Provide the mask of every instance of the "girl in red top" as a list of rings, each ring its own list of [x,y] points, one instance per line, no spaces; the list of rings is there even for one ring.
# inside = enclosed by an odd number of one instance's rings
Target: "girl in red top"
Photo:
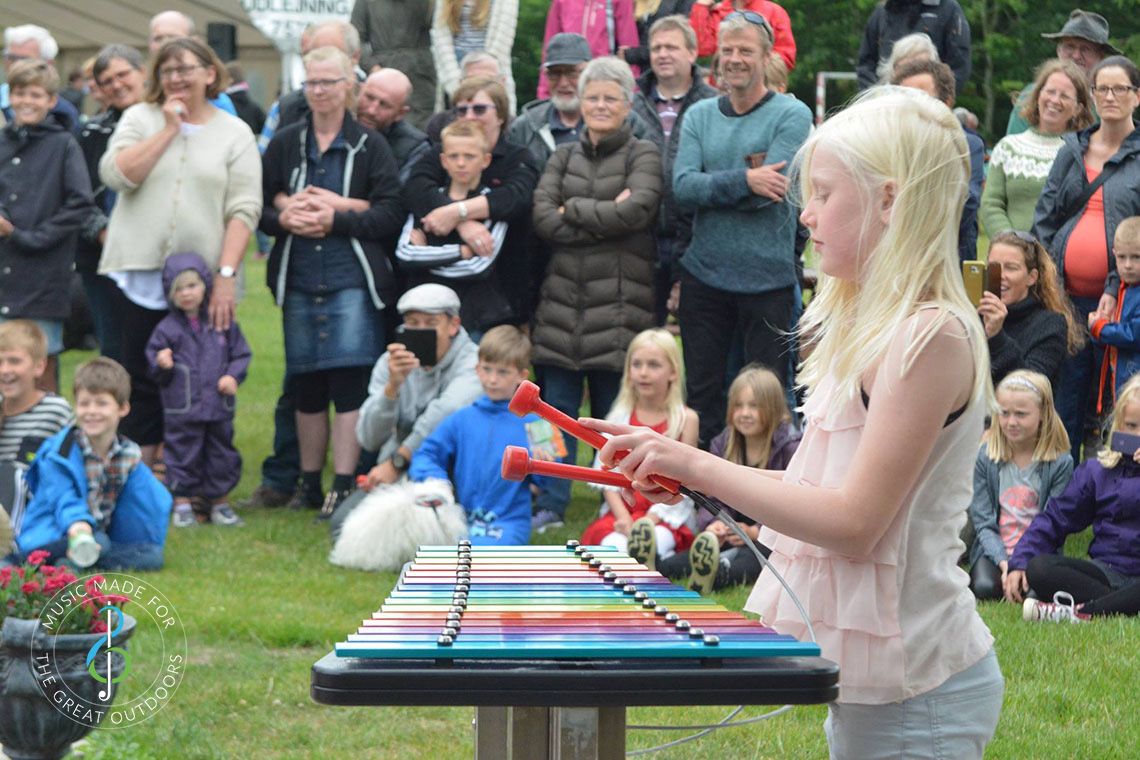
[[[667,330],[656,328],[641,332],[632,340],[627,351],[621,387],[607,420],[647,427],[691,446],[696,446],[698,434],[698,414],[684,404],[683,364],[676,340]],[[653,504],[638,492],[632,505],[624,502],[618,489],[603,489],[602,515],[586,528],[581,538],[582,544],[615,546],[623,551],[630,549],[631,529],[636,521],[646,517],[652,524],[652,539],[645,537],[661,558],[686,550],[693,539],[692,529],[695,517],[692,503],[687,498],[675,505]],[[653,563],[653,551],[641,560]]]

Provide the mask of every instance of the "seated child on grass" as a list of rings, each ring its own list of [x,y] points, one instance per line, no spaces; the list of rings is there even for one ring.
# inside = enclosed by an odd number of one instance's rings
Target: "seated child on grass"
[[[173,499],[142,461],[138,444],[118,434],[119,421],[129,412],[130,377],[124,369],[112,360],[101,356],[80,366],[75,372],[76,424],[68,427],[46,441],[39,450],[26,477],[31,496],[21,524],[14,527],[18,551],[8,559],[16,564],[37,548],[50,552],[49,563],[57,564],[70,554],[76,557],[72,564],[88,566],[77,547],[93,550],[92,540],[99,546],[93,566],[102,569],[148,570],[161,568],[166,531]]]
[[[61,396],[39,390],[36,386],[46,367],[46,338],[36,323],[29,320],[14,320],[0,323],[0,393],[2,397],[2,423],[0,427],[0,557],[12,550],[11,524],[21,520],[25,502],[24,474],[41,444],[71,421],[72,413],[69,403]]]
[[[530,362],[531,344],[526,335],[516,326],[502,325],[489,329],[480,342],[476,371],[485,394],[472,404],[457,411],[445,419],[420,446],[409,470],[410,479],[417,482],[432,478],[451,480],[454,486],[456,499],[467,512],[470,541],[475,545],[524,545],[529,542],[532,504],[529,483],[539,479],[533,477],[523,482],[508,481],[500,475],[502,451],[509,445],[528,447],[526,424],[539,421],[535,414],[520,418],[509,411],[508,404],[519,384],[526,379]]]

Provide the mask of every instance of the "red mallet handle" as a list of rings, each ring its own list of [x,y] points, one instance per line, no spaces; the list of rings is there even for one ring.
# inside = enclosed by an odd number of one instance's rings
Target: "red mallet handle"
[[[522,481],[530,474],[536,474],[626,488],[631,488],[631,483],[627,478],[619,473],[574,465],[531,459],[527,448],[516,446],[507,446],[504,451],[500,473],[505,480]]]
[[[551,405],[541,400],[539,386],[529,381],[522,381],[508,405],[509,410],[520,417],[533,413],[596,449],[601,449],[608,440],[599,433],[584,427],[574,419]],[[680,482],[663,476],[653,475],[649,478],[658,486],[674,494],[679,492]],[[620,461],[627,452],[618,452],[615,461]],[[583,478],[563,475],[568,478],[582,480]],[[589,482],[598,482],[593,480],[585,479]]]

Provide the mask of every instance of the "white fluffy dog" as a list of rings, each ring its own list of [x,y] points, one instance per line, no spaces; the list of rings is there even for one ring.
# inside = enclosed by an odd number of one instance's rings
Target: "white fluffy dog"
[[[418,546],[454,544],[468,535],[466,514],[462,506],[455,502],[450,483],[437,478],[417,483],[406,481],[374,488],[347,517],[329,558],[330,563],[344,567],[374,571],[399,571],[405,563],[414,559]]]

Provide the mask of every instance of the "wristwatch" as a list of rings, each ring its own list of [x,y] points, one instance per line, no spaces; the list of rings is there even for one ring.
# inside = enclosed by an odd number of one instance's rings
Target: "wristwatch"
[[[234,267],[226,265],[219,267],[218,273],[219,277],[226,279],[230,279],[236,276],[236,271]]]
[[[465,201],[460,201],[457,206],[459,218],[462,222],[468,218],[468,209],[466,205]]]
[[[406,471],[410,465],[409,460],[398,451],[396,451],[389,460],[397,471],[400,472]]]

